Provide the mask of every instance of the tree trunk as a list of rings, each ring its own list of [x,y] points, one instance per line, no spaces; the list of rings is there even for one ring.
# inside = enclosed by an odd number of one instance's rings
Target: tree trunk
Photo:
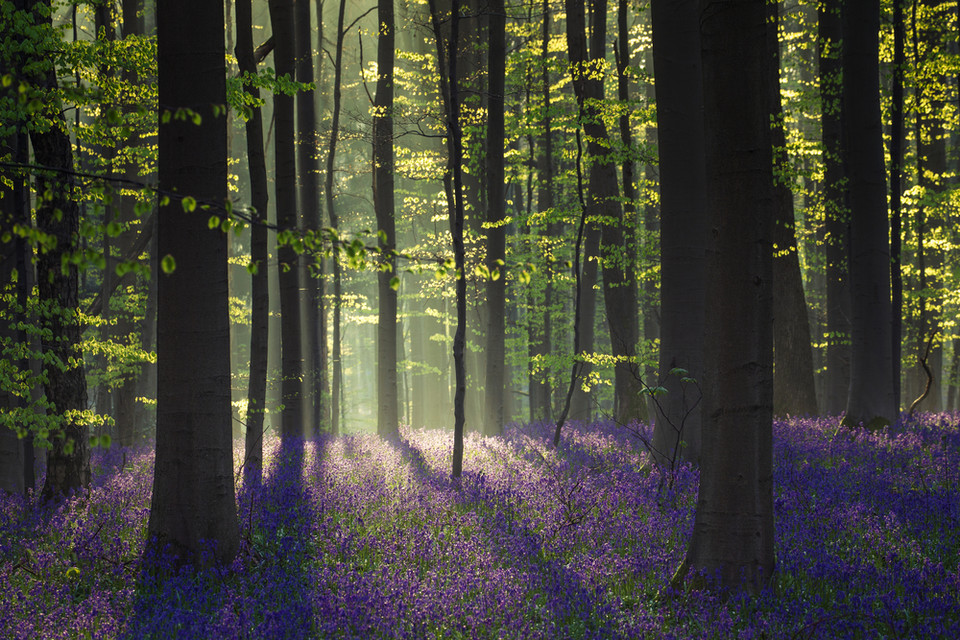
[[[385,437],[393,437],[399,434],[399,404],[397,371],[398,353],[397,290],[399,286],[399,275],[397,271],[394,179],[394,122],[393,118],[394,98],[395,20],[393,0],[378,0],[378,21],[380,25],[377,61],[378,70],[373,131],[373,195],[378,231],[382,234],[379,241],[382,262],[378,277],[378,296],[379,302],[377,344],[377,381],[378,433]]]
[[[772,478],[772,299],[774,286],[772,268],[773,185],[769,107],[770,59],[756,54],[756,43],[765,41],[767,11],[764,0],[739,0],[720,2],[704,0],[701,16],[702,58],[708,200],[716,244],[710,260],[706,319],[703,446],[699,493],[692,537],[684,564],[724,590],[744,588],[758,592],[770,579],[774,569],[774,532]]]
[[[659,401],[653,440],[653,453],[660,464],[670,465],[680,459],[697,462],[701,455],[701,424],[700,391],[693,384],[681,382],[685,376],[702,383],[706,271],[708,240],[706,210],[706,176],[703,163],[704,147],[698,0],[667,1],[653,0],[651,7],[660,168],[661,296],[659,385],[668,391]],[[670,374],[677,369],[685,371],[683,375]]]
[[[506,204],[504,186],[504,129],[505,35],[505,9],[503,0],[491,0],[487,9],[489,13],[488,42],[488,85],[487,89],[488,107],[486,154],[487,220],[486,266],[489,273],[486,281],[487,323],[485,341],[486,346],[485,407],[482,432],[487,435],[501,434],[505,420],[504,410],[506,391],[505,377],[506,359],[505,346],[506,266]]]
[[[460,104],[458,66],[458,52],[460,21],[460,0],[452,0],[449,40],[445,47],[441,25],[441,19],[436,6],[436,0],[428,0],[434,36],[437,48],[440,84],[446,112],[448,167],[445,179],[456,274],[456,308],[457,322],[453,345],[455,376],[454,411],[454,437],[452,463],[452,478],[459,479],[462,473],[463,451],[463,435],[465,424],[465,412],[466,374],[464,356],[466,321],[466,293],[464,227],[464,194],[462,174],[463,149],[460,122]]]
[[[879,97],[879,63],[878,59],[879,5],[865,0],[850,0],[843,8],[843,107],[844,153],[850,209],[850,282],[852,317],[851,329],[851,376],[845,421],[851,424],[862,423],[869,426],[893,423],[897,416],[892,375],[891,305],[890,301],[888,224],[885,175]]]
[[[251,260],[255,267],[252,277],[252,300],[249,379],[245,442],[244,471],[244,487],[259,487],[262,473],[264,418],[266,407],[267,368],[269,337],[269,267],[268,263],[267,212],[269,197],[263,139],[261,107],[259,107],[260,91],[253,83],[245,82],[243,88],[254,104],[245,125],[248,167],[251,189],[251,203],[255,211],[255,221],[251,226]],[[252,75],[257,72],[252,32],[252,0],[236,0],[237,38],[236,55],[241,72]]]
[[[47,401],[54,406],[62,429],[53,436],[52,445],[47,457],[47,474],[42,493],[44,499],[58,498],[88,485],[90,480],[88,429],[76,413],[87,410],[87,397],[81,348],[81,329],[78,316],[78,268],[70,263],[64,273],[63,264],[77,248],[79,229],[79,208],[73,194],[73,152],[62,113],[58,107],[53,116],[53,124],[45,131],[33,129],[29,133],[36,165],[53,168],[58,174],[38,176],[36,219],[38,229],[56,240],[54,247],[38,251],[37,263],[39,303],[54,311],[41,321],[45,331],[41,341],[46,379],[44,386]],[[57,75],[51,59],[22,61],[37,66],[29,81],[48,95],[57,95]],[[33,14],[35,25],[50,24],[49,0],[27,0],[25,10]]]
[[[321,259],[315,251],[310,255],[319,257],[305,263],[300,275],[305,289],[302,338],[306,364],[304,373],[306,393],[305,400],[304,428],[306,433],[318,433],[324,400],[319,382],[320,342],[326,338],[318,330],[323,301],[320,295],[320,286],[316,267]],[[316,112],[314,89],[299,90],[296,97],[297,125],[297,159],[299,183],[299,210],[305,230],[318,230],[321,226],[321,215],[319,199],[319,165],[317,157],[320,146],[319,134],[316,128]],[[296,78],[299,83],[312,84],[315,79],[311,33],[310,4],[307,0],[300,0],[295,3],[296,27]],[[322,16],[317,14],[317,21],[322,23]]]
[[[339,124],[341,109],[341,97],[342,61],[344,33],[344,20],[346,0],[341,0],[338,14],[337,33],[334,68],[333,99],[330,137],[326,161],[325,190],[326,206],[333,232],[339,232],[339,218],[335,207],[334,184],[334,175],[337,143],[339,136]],[[343,388],[341,353],[341,301],[342,294],[341,271],[339,254],[335,251],[332,262],[333,289],[332,348],[331,425],[331,432],[335,435],[339,434],[341,429],[341,403]]]
[[[825,248],[827,309],[826,332],[826,376],[823,411],[830,416],[838,414],[844,410],[850,378],[850,323],[852,315],[849,286],[849,212],[846,200],[846,178],[842,155],[842,125],[841,58],[842,40],[841,3],[837,0],[823,4],[819,10],[818,30],[824,175],[823,197],[825,224],[822,244]]]
[[[539,174],[537,198],[539,211],[552,213],[554,205],[554,180],[551,102],[549,57],[550,23],[549,0],[543,0],[543,19],[541,53],[542,75],[542,127],[539,160]],[[531,354],[545,359],[552,352],[553,330],[551,318],[554,301],[553,280],[555,275],[553,263],[547,258],[542,262],[543,276],[545,281],[543,305],[541,309],[531,309],[532,313],[540,316],[531,323],[531,333],[534,325],[538,324],[543,328],[540,337],[531,335]],[[552,409],[551,404],[552,390],[550,380],[550,369],[545,365],[538,377],[531,373],[529,387],[530,421],[549,419]],[[559,223],[546,222],[546,240],[556,237],[559,233]]]
[[[279,291],[281,311],[281,400],[283,407],[281,413],[281,433],[284,438],[303,436],[303,361],[301,328],[299,256],[290,243],[280,243],[277,249],[280,286]],[[281,231],[295,231],[298,227],[294,114],[294,98],[283,93],[274,93],[276,176],[275,181],[277,224]],[[274,56],[277,77],[295,78],[295,17],[293,0],[270,0],[268,4],[275,45]]]
[[[903,78],[906,61],[904,48],[905,42],[903,0],[893,0],[894,52],[891,107],[890,180],[891,303],[892,357],[895,407],[899,412],[901,405],[902,336],[903,328],[902,225],[902,175],[904,124],[904,93]]]
[[[771,28],[767,30],[767,52],[772,62],[770,66],[770,108],[772,116],[772,137],[775,168],[773,244],[774,244],[773,275],[776,286],[774,290],[774,411],[776,415],[811,416],[818,414],[814,376],[810,326],[803,286],[795,228],[794,204],[787,153],[785,127],[779,79],[780,62],[778,28],[778,3],[768,2]]]
[[[160,275],[158,295],[158,416],[155,472],[148,531],[153,552],[172,553],[183,563],[228,565],[239,547],[239,535],[234,488],[230,393],[230,366],[226,236],[219,228],[209,229],[207,214],[198,209],[191,212],[182,198],[187,196],[220,208],[227,198],[226,119],[215,110],[226,102],[223,5],[216,3],[199,4],[173,0],[158,4],[159,101],[163,108],[159,133],[159,187],[170,199],[159,210],[158,235],[159,252],[166,262],[175,259],[175,270]],[[203,118],[198,126],[189,119],[165,118],[188,105]]]
[[[934,338],[929,354],[925,355],[927,342],[931,335],[939,337],[942,331],[939,311],[944,303],[937,292],[942,285],[939,276],[943,266],[943,255],[935,243],[928,240],[942,235],[941,217],[934,202],[942,188],[942,177],[946,172],[946,143],[941,115],[946,102],[939,97],[945,78],[938,68],[941,63],[939,52],[940,33],[929,26],[928,22],[942,4],[939,0],[925,0],[919,3],[919,8],[923,10],[926,24],[918,25],[918,3],[913,4],[912,29],[916,83],[915,94],[917,102],[914,124],[915,138],[917,142],[917,173],[921,196],[916,208],[917,263],[919,316],[914,356],[917,362],[909,374],[915,384],[908,386],[918,392],[913,396],[917,398],[926,386],[928,376],[918,361],[924,357],[933,378],[929,391],[918,407],[923,411],[942,411],[942,395],[941,388],[943,365],[942,339]]]

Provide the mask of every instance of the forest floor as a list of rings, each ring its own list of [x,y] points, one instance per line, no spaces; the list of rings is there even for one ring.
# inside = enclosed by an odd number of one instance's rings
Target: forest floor
[[[960,638],[960,415],[919,415],[898,435],[836,429],[837,419],[798,419],[774,423],[777,575],[770,590],[754,597],[736,593],[724,601],[706,592],[667,590],[670,576],[680,563],[692,526],[698,474],[686,465],[672,471],[648,470],[640,441],[607,422],[566,429],[560,450],[552,450],[550,425],[512,425],[501,439],[467,436],[463,478],[456,484],[448,477],[452,435],[444,431],[407,430],[393,443],[370,435],[308,441],[298,455],[281,454],[277,440],[268,441],[266,479],[259,490],[238,490],[242,548],[232,566],[151,577],[139,569],[150,507],[153,450],[95,450],[95,476],[92,488],[44,514],[24,499],[0,495],[0,638],[205,638]]]

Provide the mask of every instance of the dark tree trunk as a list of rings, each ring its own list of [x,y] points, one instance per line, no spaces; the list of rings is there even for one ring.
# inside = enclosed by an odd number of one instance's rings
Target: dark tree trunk
[[[839,0],[832,0],[821,5],[819,12],[818,30],[824,175],[823,186],[824,215],[825,219],[823,244],[825,248],[827,312],[826,329],[826,378],[823,397],[823,412],[835,416],[844,410],[850,378],[850,325],[852,314],[850,303],[849,278],[849,213],[846,200],[846,179],[842,156],[842,127],[841,56],[842,42],[841,5]]]
[[[335,52],[331,129],[326,161],[325,190],[326,206],[330,221],[330,225],[334,232],[339,231],[339,218],[335,207],[334,176],[337,142],[339,137],[339,126],[342,90],[341,86],[344,31],[344,20],[346,0],[341,0],[338,15],[336,47]],[[342,289],[339,253],[334,253],[332,264],[333,286],[332,351],[331,422],[331,431],[335,436],[341,432],[341,402],[343,390],[341,352],[341,306]]]
[[[542,131],[539,157],[538,206],[541,212],[553,211],[554,203],[554,177],[550,80],[549,63],[550,21],[549,0],[543,0],[543,23],[541,53],[542,75]],[[542,332],[539,337],[531,336],[531,354],[544,359],[552,352],[553,330],[551,317],[554,297],[553,282],[555,271],[552,263],[548,258],[542,266],[545,283],[543,305],[539,311],[532,309],[532,313],[537,313]],[[531,422],[550,418],[552,393],[549,368],[544,367],[538,377],[531,372],[529,388]],[[546,222],[546,239],[557,237],[559,233],[559,223]],[[531,327],[539,322],[533,321]]]
[[[78,270],[76,264],[70,264],[65,273],[61,265],[78,249],[79,207],[74,197],[73,152],[62,113],[58,108],[47,131],[30,130],[35,164],[53,169],[55,174],[40,174],[37,179],[37,196],[36,221],[39,229],[56,240],[54,247],[37,252],[38,294],[40,303],[55,311],[43,320],[44,335],[41,339],[46,379],[43,391],[61,423],[61,430],[52,437],[52,446],[47,455],[47,475],[42,494],[45,499],[61,497],[89,484],[90,475],[88,429],[75,413],[87,410],[87,397],[80,345],[81,329],[78,314]],[[23,60],[36,66],[31,82],[50,96],[57,93],[57,76],[52,60]],[[36,24],[50,23],[49,0],[26,0],[25,10],[33,14]]]
[[[767,32],[767,52],[771,62],[769,84],[775,181],[774,194],[774,222],[772,232],[774,251],[773,266],[774,290],[774,412],[778,415],[817,415],[817,405],[809,320],[803,286],[795,228],[794,205],[786,143],[785,127],[779,80],[780,65],[778,27],[779,12],[777,3],[767,2],[771,28]]]
[[[903,80],[906,61],[905,57],[904,0],[893,0],[894,53],[892,87],[891,118],[890,214],[891,270],[891,328],[892,356],[894,391],[894,404],[899,412],[901,405],[901,389],[903,310],[902,239],[902,175],[904,124],[904,91]]]
[[[462,473],[463,451],[463,435],[465,423],[465,412],[466,374],[464,356],[466,321],[466,288],[464,232],[464,195],[462,169],[463,152],[460,122],[460,103],[458,65],[458,53],[460,22],[460,0],[452,0],[449,40],[445,44],[440,19],[435,0],[428,0],[433,30],[437,48],[440,84],[445,106],[447,135],[448,167],[445,179],[456,274],[456,309],[457,323],[453,343],[453,351],[455,374],[454,411],[454,437],[452,463],[452,478],[459,479]]]
[[[680,381],[685,377],[701,382],[704,376],[703,350],[707,241],[706,178],[704,166],[703,101],[701,73],[698,0],[653,0],[651,7],[660,168],[661,317],[660,322],[660,385],[668,390],[659,402],[653,441],[654,454],[661,464],[671,464],[679,458],[697,462],[701,454],[701,414],[699,389]],[[676,369],[685,370],[684,376],[670,374]]]
[[[845,422],[872,425],[891,424],[897,417],[892,376],[891,306],[889,277],[890,259],[885,174],[879,96],[879,5],[867,0],[849,0],[843,7],[843,124],[844,154],[850,210],[850,282],[852,317],[851,330],[851,375]]]
[[[269,281],[267,215],[269,196],[263,138],[261,107],[252,106],[246,125],[248,171],[251,188],[251,203],[255,211],[255,222],[251,226],[251,261],[256,266],[252,278],[252,296],[250,359],[244,466],[244,487],[259,487],[262,473],[264,418],[266,406],[267,368],[269,337]],[[257,72],[252,32],[252,0],[237,0],[236,8],[237,30],[236,55],[241,72],[252,75]],[[259,103],[260,91],[253,83],[244,83],[244,89],[255,105]]]
[[[745,588],[756,592],[769,581],[774,569],[774,533],[772,475],[772,315],[773,283],[772,256],[773,185],[769,107],[770,58],[756,55],[756,42],[764,42],[768,26],[765,0],[740,0],[720,2],[705,0],[702,5],[701,25],[708,203],[716,243],[709,262],[705,357],[703,444],[699,493],[693,533],[684,564],[725,590]]]
[[[623,185],[623,255],[626,262],[622,265],[623,275],[623,286],[630,294],[626,304],[632,303],[634,308],[629,310],[624,322],[633,338],[633,344],[628,347],[628,355],[635,356],[641,338],[640,321],[640,307],[638,293],[638,277],[636,266],[639,262],[639,247],[638,238],[640,226],[636,208],[635,168],[633,142],[629,106],[619,118],[620,137],[624,155],[621,164],[621,174]],[[616,418],[622,425],[635,420],[644,422],[648,419],[645,398],[642,392],[642,371],[636,362],[631,361],[620,365],[616,373],[621,378],[621,392],[616,395],[617,405]],[[630,55],[627,0],[618,0],[618,35],[615,46],[618,80],[618,100],[624,105],[630,105],[630,82],[629,73]]]
[[[942,330],[939,312],[943,303],[936,292],[942,285],[938,275],[943,265],[943,255],[932,238],[942,235],[941,218],[935,206],[930,206],[942,189],[942,177],[946,172],[946,143],[941,115],[946,103],[940,96],[945,78],[937,68],[939,64],[939,32],[927,23],[937,12],[941,4],[940,0],[926,0],[913,4],[912,33],[916,83],[915,92],[916,100],[914,130],[917,147],[917,176],[922,195],[917,205],[914,226],[917,240],[916,269],[918,275],[917,300],[919,311],[917,333],[913,358],[917,361],[908,374],[914,384],[908,386],[913,397],[919,397],[927,385],[927,370],[919,363],[922,357],[934,380],[918,408],[932,412],[942,410],[942,397],[941,388],[943,364],[942,340],[938,339]],[[922,9],[926,18],[918,25],[917,9]],[[934,336],[930,353],[925,355],[927,341]]]
[[[505,419],[505,364],[506,246],[506,211],[504,167],[504,130],[505,34],[505,9],[503,0],[491,0],[488,6],[488,85],[487,89],[488,107],[486,159],[487,211],[487,239],[486,264],[489,274],[486,283],[487,323],[485,341],[486,370],[485,381],[485,409],[482,432],[487,435],[496,435],[502,432]]]
[[[240,546],[234,487],[230,392],[230,361],[226,235],[219,228],[209,229],[207,212],[185,210],[183,199],[186,195],[220,208],[227,198],[226,119],[215,110],[226,102],[223,5],[216,3],[199,4],[172,0],[158,4],[159,101],[168,115],[188,106],[202,116],[201,124],[162,115],[159,133],[159,187],[170,198],[159,210],[158,233],[159,254],[176,262],[174,271],[160,275],[158,293],[158,417],[154,482],[148,532],[152,551],[174,554],[181,562],[193,564],[228,564]]]
[[[386,438],[399,434],[399,404],[397,370],[398,353],[397,288],[390,282],[399,276],[397,270],[394,180],[394,122],[393,118],[395,45],[395,20],[393,0],[378,0],[378,21],[380,25],[377,62],[378,70],[373,131],[373,189],[374,205],[380,239],[382,265],[378,275],[378,295],[379,303],[377,343],[378,347],[377,378],[378,433]]]
[[[320,138],[316,126],[316,113],[314,89],[298,91],[296,98],[297,124],[297,158],[299,185],[299,210],[305,230],[320,230],[321,216],[319,198],[319,169],[318,156]],[[305,265],[301,274],[305,291],[304,327],[302,331],[303,347],[306,361],[305,384],[306,388],[304,426],[306,432],[315,434],[319,431],[324,399],[321,389],[319,367],[320,359],[320,341],[326,337],[318,331],[323,302],[320,293],[320,283],[317,270],[320,260],[316,259]],[[311,36],[310,3],[306,0],[295,1],[296,29],[296,77],[298,82],[310,85],[315,81],[312,40]],[[317,14],[317,21],[322,23],[322,16]]]
[[[284,438],[303,436],[303,362],[300,309],[300,258],[290,243],[278,245],[279,292],[281,313],[281,401],[283,406],[281,414],[281,433]],[[297,209],[294,97],[281,93],[274,93],[274,101],[276,173],[275,184],[277,224],[281,230],[296,231],[299,221]],[[295,78],[295,17],[293,0],[270,0],[268,4],[275,45],[274,54],[276,75]]]

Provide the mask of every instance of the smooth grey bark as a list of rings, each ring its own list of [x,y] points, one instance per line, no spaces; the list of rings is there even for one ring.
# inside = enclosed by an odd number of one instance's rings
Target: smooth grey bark
[[[826,328],[826,377],[823,396],[823,411],[829,415],[839,414],[845,407],[850,378],[850,326],[852,315],[849,285],[849,212],[846,199],[847,183],[842,155],[842,67],[841,63],[842,39],[841,4],[839,0],[829,0],[820,6],[818,17],[818,52],[820,72],[821,115],[824,173],[823,187],[824,225],[822,244],[825,250],[827,311]]]
[[[378,0],[379,29],[377,63],[378,72],[373,129],[373,192],[375,213],[380,234],[381,268],[378,274],[377,385],[378,434],[389,437],[399,435],[399,401],[397,367],[398,357],[398,322],[397,318],[398,292],[390,283],[397,274],[394,175],[394,89],[395,33],[396,25],[393,0]]]
[[[894,401],[894,384],[892,378],[891,310],[889,272],[890,259],[885,174],[879,94],[879,42],[880,12],[878,4],[869,0],[848,0],[843,7],[843,107],[844,153],[850,209],[850,282],[852,317],[851,330],[851,374],[845,422],[873,426],[894,423],[898,414]]]
[[[335,233],[339,231],[339,217],[335,206],[334,177],[337,144],[339,137],[339,124],[341,112],[342,86],[344,23],[346,0],[341,0],[338,13],[334,68],[333,97],[329,142],[327,151],[324,193],[331,228]],[[333,290],[332,336],[331,423],[331,433],[338,435],[341,429],[341,402],[343,390],[343,382],[341,352],[341,326],[342,280],[339,255],[335,252],[332,262]]]
[[[322,259],[314,259],[305,263],[301,272],[305,294],[302,300],[304,325],[302,333],[305,367],[305,432],[319,433],[325,399],[320,382],[321,344],[327,337],[319,331],[323,302],[317,269]],[[320,139],[316,124],[315,90],[311,88],[298,91],[296,98],[297,136],[298,196],[299,212],[305,230],[318,230],[321,226],[321,215],[319,197],[319,166],[318,157]],[[295,3],[296,56],[295,69],[297,82],[312,86],[315,78],[309,1],[301,0]],[[322,24],[322,15],[317,13],[317,22]],[[310,255],[317,255],[315,249]]]
[[[485,340],[485,407],[482,432],[487,435],[499,435],[505,422],[506,370],[505,328],[506,298],[506,210],[504,166],[504,140],[505,28],[506,16],[503,0],[491,0],[488,5],[488,59],[486,167],[487,206],[486,253],[486,265],[489,275],[486,282],[487,322]]]
[[[776,284],[773,297],[774,311],[774,413],[778,415],[812,416],[818,413],[814,376],[810,326],[803,286],[796,232],[794,203],[787,152],[785,127],[779,78],[780,65],[779,26],[779,4],[769,1],[768,6],[770,27],[767,31],[767,54],[771,61],[769,86],[775,183],[774,191],[773,260],[773,277]]]
[[[687,568],[698,572],[713,588],[758,591],[769,582],[774,570],[774,548],[772,420],[773,385],[772,354],[773,269],[772,262],[773,187],[769,108],[770,58],[756,55],[756,42],[764,42],[768,26],[765,0],[704,0],[701,6],[701,36],[708,206],[715,245],[709,260],[706,321],[703,432],[700,483],[693,532],[684,563],[674,580],[684,579]]]
[[[684,376],[702,383],[704,373],[703,352],[707,248],[709,244],[707,228],[706,175],[704,166],[703,99],[701,68],[698,0],[653,0],[651,10],[659,151],[661,263],[659,385],[667,389],[657,413],[652,448],[660,465],[682,459],[697,462],[701,455],[701,425],[700,390],[694,385],[681,383]],[[685,375],[670,374],[675,369],[685,370]]]
[[[254,103],[245,125],[248,173],[250,181],[251,201],[256,217],[251,227],[251,260],[256,267],[252,276],[251,289],[252,306],[251,315],[250,357],[244,465],[244,487],[259,487],[262,477],[264,418],[266,407],[267,371],[269,336],[269,280],[267,214],[269,198],[263,137],[262,112],[259,106],[260,90],[254,84],[245,82],[244,90]],[[252,0],[236,0],[237,37],[236,54],[241,73],[256,74],[252,29]]]
[[[300,282],[300,258],[290,243],[277,246],[281,316],[281,435],[285,438],[303,436],[303,359],[301,325]],[[275,126],[275,197],[278,228],[292,232],[300,226],[297,205],[294,109],[294,97],[276,92],[273,97]],[[295,76],[295,17],[293,0],[270,0],[268,4],[275,45],[273,52],[277,77],[286,76],[292,80]]]
[[[198,126],[189,119],[161,118],[159,133],[159,189],[170,197],[158,210],[158,251],[176,260],[174,272],[161,274],[158,284],[158,383],[156,461],[148,531],[150,551],[173,554],[179,562],[197,565],[231,562],[240,544],[235,497],[233,466],[227,259],[227,236],[218,228],[210,229],[206,211],[184,211],[182,198],[188,196],[214,207],[222,207],[227,197],[226,118],[215,110],[226,102],[226,73],[223,46],[224,13],[222,4],[169,0],[157,5],[159,102],[171,116],[178,108],[191,108],[203,118]]]

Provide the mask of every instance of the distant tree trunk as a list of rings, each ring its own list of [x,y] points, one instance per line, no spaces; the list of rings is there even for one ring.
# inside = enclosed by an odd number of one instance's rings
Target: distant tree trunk
[[[267,368],[269,336],[269,285],[267,210],[269,197],[263,139],[261,107],[253,106],[246,124],[248,170],[251,188],[251,203],[255,211],[256,221],[251,227],[251,261],[256,266],[252,278],[252,296],[250,359],[244,466],[244,487],[259,487],[262,473],[264,419],[266,404]],[[236,0],[237,38],[236,55],[241,73],[253,75],[257,72],[252,33],[252,0]],[[244,90],[256,106],[260,102],[260,90],[251,82],[244,82]]]
[[[926,24],[918,26],[917,11],[921,8],[929,21],[943,3],[939,0],[926,0],[913,4],[912,31],[916,84],[915,92],[916,100],[914,130],[917,147],[917,170],[918,182],[923,194],[916,208],[915,230],[917,239],[917,259],[919,319],[914,356],[918,362],[909,373],[917,398],[927,384],[927,372],[919,364],[920,358],[924,358],[933,378],[929,391],[919,407],[925,411],[942,411],[942,397],[941,388],[943,364],[942,339],[934,338],[929,355],[925,356],[927,342],[931,335],[939,337],[942,330],[938,311],[943,305],[935,291],[941,286],[938,274],[943,268],[943,256],[936,243],[929,240],[940,235],[940,218],[935,206],[930,205],[942,188],[942,177],[946,172],[946,143],[941,115],[946,102],[939,95],[945,79],[938,69],[940,32]]]
[[[683,376],[703,382],[703,350],[707,248],[706,177],[704,166],[703,102],[701,72],[698,0],[667,1],[653,0],[651,7],[660,168],[661,295],[660,342],[660,385],[669,391],[661,398],[653,439],[654,455],[662,465],[681,459],[697,462],[701,455],[701,414],[699,390],[681,382]],[[686,370],[684,376],[670,374],[676,369]]]
[[[446,114],[448,165],[445,180],[456,271],[456,302],[457,322],[453,345],[455,376],[454,411],[454,437],[452,463],[452,478],[459,479],[462,473],[463,437],[465,422],[465,410],[466,375],[464,357],[466,322],[466,286],[464,232],[464,195],[462,173],[463,148],[460,121],[460,104],[458,66],[458,53],[460,22],[460,0],[452,0],[449,41],[445,45],[441,25],[441,18],[436,6],[436,0],[428,0],[437,50],[440,83]]]
[[[158,235],[159,253],[175,260],[175,271],[160,276],[158,296],[158,416],[155,472],[148,531],[153,552],[173,553],[181,563],[228,565],[240,545],[235,498],[233,466],[227,267],[227,238],[219,228],[210,229],[206,212],[184,210],[181,197],[189,196],[216,206],[227,199],[226,119],[215,110],[226,101],[222,3],[195,3],[172,0],[157,4],[159,102],[168,114],[189,105],[203,118],[199,126],[186,119],[161,119],[159,134],[159,188],[166,194],[177,194],[159,209]]]
[[[627,106],[619,118],[619,128],[624,157],[621,163],[621,171],[623,186],[623,214],[624,244],[623,287],[629,291],[634,307],[624,320],[633,338],[633,344],[628,347],[628,355],[635,356],[642,336],[640,326],[640,305],[638,299],[638,276],[636,269],[639,247],[638,239],[640,226],[636,209],[635,168],[633,142],[630,120],[630,110]],[[648,418],[645,398],[642,392],[643,373],[637,362],[622,363],[619,370],[622,392],[617,395],[617,421],[624,424],[634,420],[645,422]],[[629,73],[630,55],[627,0],[618,0],[618,35],[615,44],[618,83],[618,99],[624,106],[630,102]]]
[[[339,231],[339,218],[335,207],[334,184],[334,174],[337,142],[339,137],[339,124],[341,108],[341,98],[342,60],[344,33],[344,19],[346,0],[341,0],[338,16],[336,48],[335,53],[331,129],[326,162],[325,189],[326,208],[330,219],[330,226],[335,232]],[[342,288],[339,255],[335,253],[332,262],[333,286],[332,352],[331,423],[331,432],[335,435],[340,433],[342,386],[341,337],[341,306]]]
[[[487,320],[486,343],[485,410],[482,430],[485,435],[501,434],[505,420],[504,409],[506,392],[505,375],[506,361],[505,345],[506,269],[506,211],[504,165],[504,93],[505,71],[505,9],[503,0],[491,0],[488,6],[488,85],[487,92],[488,106],[486,164],[487,208],[487,239],[486,264],[489,274],[486,283]]]
[[[300,281],[299,256],[290,244],[283,244],[277,248],[280,286],[281,326],[281,395],[283,407],[281,414],[281,433],[284,438],[303,436],[303,363],[300,308]],[[274,93],[276,176],[275,180],[277,224],[281,230],[295,231],[298,227],[294,114],[294,97],[281,93]],[[269,0],[268,4],[275,45],[274,54],[276,76],[295,79],[295,17],[293,0]]]
[[[960,410],[960,398],[958,398],[958,390],[960,390],[960,339],[954,338],[952,343],[953,347],[953,352],[952,363],[948,380],[948,397],[946,406],[946,410],[953,411]]]
[[[394,113],[395,16],[393,0],[378,0],[379,34],[377,64],[378,72],[373,130],[373,198],[378,230],[382,235],[379,242],[383,267],[378,273],[378,295],[379,303],[377,343],[378,347],[377,378],[378,433],[386,438],[399,434],[399,405],[397,367],[398,355],[397,290],[390,282],[399,276],[397,271],[394,178]]]
[[[0,293],[11,298],[12,304],[6,303],[6,298],[0,299],[0,340],[7,349],[23,343],[26,337],[18,327],[25,319],[20,302],[19,290],[25,286],[26,274],[20,272],[15,283],[12,275],[23,266],[24,241],[13,233],[12,239],[0,245]],[[25,485],[24,462],[24,440],[18,436],[14,414],[23,404],[22,399],[10,389],[5,389],[0,392],[0,413],[5,414],[0,422],[0,491],[16,495],[24,495]],[[26,217],[25,202],[26,181],[20,174],[5,171],[3,175],[4,181],[0,181],[0,234],[12,233],[13,224],[23,223]],[[14,133],[0,139],[0,157],[17,158],[18,139],[22,134]],[[0,59],[0,77],[8,71],[4,60]],[[2,353],[3,358],[13,358],[13,352]],[[10,90],[0,88],[0,95]],[[12,187],[7,185],[6,179],[12,180]],[[8,99],[13,96],[3,96]]]
[[[852,316],[851,331],[851,378],[845,421],[851,424],[863,423],[870,426],[893,423],[897,416],[894,395],[890,317],[891,313],[889,274],[890,259],[885,175],[879,97],[879,5],[862,0],[852,0],[843,7],[843,108],[844,152],[850,208],[850,281]]]
[[[81,329],[78,316],[78,271],[75,264],[69,264],[65,274],[62,266],[77,247],[79,232],[79,208],[73,193],[73,152],[62,113],[57,109],[51,126],[45,131],[33,129],[29,132],[36,164],[58,171],[55,175],[40,174],[37,179],[37,197],[36,220],[38,228],[56,240],[55,246],[47,250],[39,250],[37,258],[39,302],[55,311],[43,320],[45,334],[41,339],[46,379],[43,391],[62,422],[62,430],[52,436],[52,447],[47,454],[47,477],[42,493],[45,500],[62,497],[90,483],[88,428],[73,413],[87,410],[87,397],[81,349]],[[35,68],[28,80],[49,95],[56,95],[58,83],[53,60],[24,59],[24,66],[31,65]],[[49,0],[26,0],[24,9],[32,15],[36,25],[51,24]]]
[[[298,91],[296,98],[297,126],[297,158],[299,185],[299,210],[305,230],[318,230],[321,226],[321,215],[319,199],[319,165],[318,160],[319,134],[316,128],[316,112],[314,89]],[[318,330],[323,301],[320,295],[320,284],[314,267],[319,261],[315,260],[312,265],[303,265],[301,276],[306,294],[304,298],[304,328],[302,335],[306,365],[304,374],[306,390],[304,427],[308,433],[318,433],[324,400],[319,381],[320,341],[326,338]],[[295,2],[296,56],[296,78],[299,83],[312,84],[315,79],[311,33],[310,4],[307,0],[299,0]],[[322,15],[318,13],[317,22],[322,23]]]
[[[901,405],[901,376],[903,308],[902,241],[902,177],[904,122],[904,93],[903,78],[906,61],[904,48],[905,42],[903,0],[893,0],[894,53],[892,87],[891,118],[890,214],[891,270],[891,299],[892,357],[895,406],[899,412]]]
[[[551,101],[549,64],[550,21],[549,0],[543,0],[543,23],[541,53],[542,75],[542,128],[539,158],[538,207],[541,212],[551,211],[554,206],[554,182]],[[543,276],[546,281],[545,286],[543,306],[538,314],[543,333],[537,339],[532,336],[532,354],[544,358],[552,352],[552,333],[553,279],[555,275],[553,265],[548,259],[543,266]],[[547,420],[551,413],[551,400],[552,394],[549,369],[545,369],[538,378],[531,373],[529,387],[530,401],[530,421]],[[559,231],[559,223],[546,222],[546,238],[555,238]]]
[[[831,0],[820,5],[818,25],[819,64],[820,68],[823,157],[824,166],[823,197],[825,222],[823,244],[825,248],[827,312],[826,329],[826,376],[823,411],[831,416],[844,411],[850,378],[850,329],[851,315],[848,265],[849,261],[849,212],[846,200],[847,185],[842,156],[842,122],[841,117],[843,98],[841,88],[842,13],[840,0]]]
[[[774,535],[772,470],[772,302],[774,285],[772,263],[773,185],[769,107],[770,59],[756,54],[756,43],[765,41],[767,26],[765,0],[737,0],[718,2],[705,0],[701,15],[701,30],[708,200],[716,243],[709,265],[706,329],[706,376],[704,380],[703,439],[700,486],[693,532],[679,580],[688,568],[702,572],[705,580],[722,589],[759,591],[770,579],[774,569]]]
[[[803,286],[795,228],[793,196],[787,150],[784,118],[779,80],[780,62],[778,29],[779,3],[767,2],[771,28],[767,29],[767,52],[770,59],[770,102],[775,181],[774,194],[774,221],[772,236],[774,246],[773,275],[776,285],[773,290],[774,318],[774,412],[778,415],[814,415],[818,414],[814,375],[810,326]]]

